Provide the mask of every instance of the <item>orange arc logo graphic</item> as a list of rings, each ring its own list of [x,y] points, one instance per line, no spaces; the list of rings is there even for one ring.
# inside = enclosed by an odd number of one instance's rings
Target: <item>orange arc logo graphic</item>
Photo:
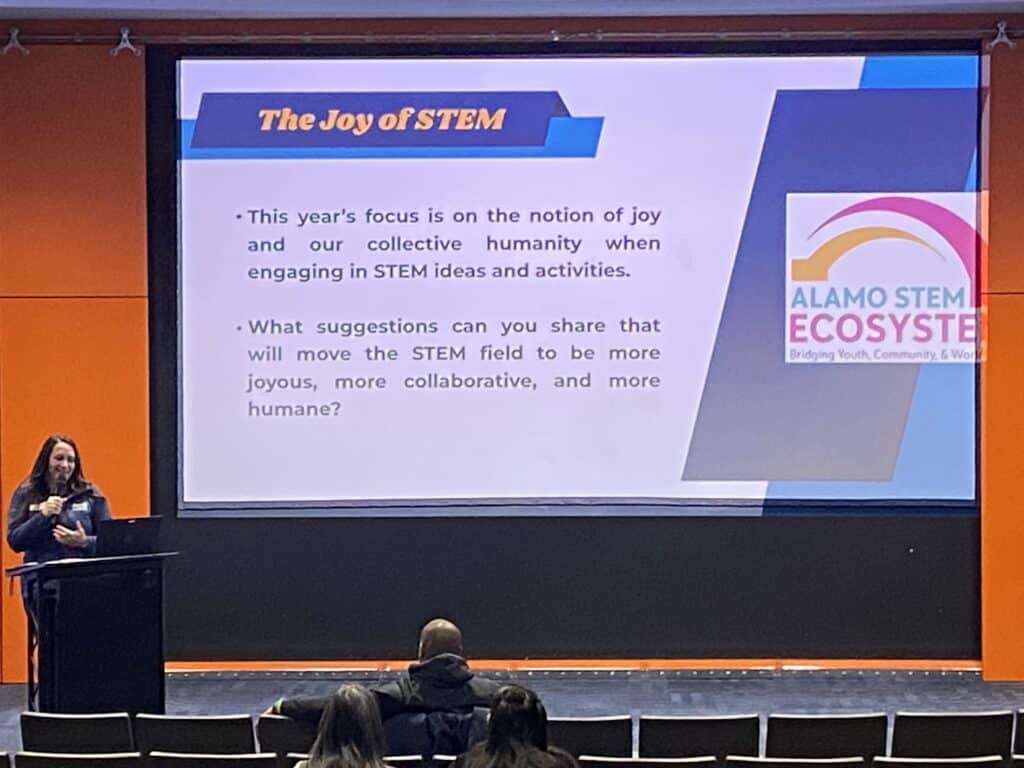
[[[832,238],[819,247],[807,259],[794,259],[791,263],[791,279],[802,281],[827,281],[830,268],[844,253],[864,243],[880,239],[898,239],[910,241],[922,245],[941,257],[941,253],[926,241],[902,229],[891,227],[878,226],[859,228],[847,231]]]

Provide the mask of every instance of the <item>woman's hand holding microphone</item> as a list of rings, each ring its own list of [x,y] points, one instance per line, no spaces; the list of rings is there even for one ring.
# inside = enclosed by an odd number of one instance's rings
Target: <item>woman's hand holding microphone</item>
[[[46,517],[49,518],[59,514],[61,511],[65,500],[62,496],[56,495],[52,495],[38,504],[39,511]]]
[[[76,521],[75,527],[71,528],[58,524],[53,531],[53,537],[64,546],[75,548],[85,548],[88,543],[87,535],[80,521]],[[52,495],[40,503],[38,509],[45,517],[50,518],[60,514],[66,499],[59,495]]]

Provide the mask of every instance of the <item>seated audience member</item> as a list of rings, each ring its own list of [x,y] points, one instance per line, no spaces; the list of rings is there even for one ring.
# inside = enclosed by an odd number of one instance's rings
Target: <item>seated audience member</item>
[[[452,768],[578,768],[575,759],[567,752],[556,747],[549,747],[547,743],[547,718],[546,711],[538,696],[533,692],[520,686],[508,685],[499,690],[492,703],[486,740],[476,744],[452,763]]]
[[[384,734],[376,698],[363,686],[356,684],[348,684],[342,686],[328,699],[309,758],[298,763],[296,768],[386,768],[382,758],[384,751]]]
[[[461,632],[455,624],[445,619],[435,619],[425,624],[420,634],[418,660],[394,681],[372,686],[370,690],[376,698],[385,728],[389,754],[449,754],[463,752],[483,731],[483,719],[473,708],[487,707],[500,687],[499,683],[474,675],[464,659]],[[325,698],[280,699],[269,711],[299,720],[318,722],[328,702]]]

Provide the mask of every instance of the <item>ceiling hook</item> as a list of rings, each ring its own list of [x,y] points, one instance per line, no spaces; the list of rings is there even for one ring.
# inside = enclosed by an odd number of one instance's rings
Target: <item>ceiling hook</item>
[[[19,40],[19,29],[16,27],[11,27],[9,31],[9,37],[8,41],[0,51],[0,54],[5,55],[12,51],[17,51],[24,55],[29,55],[29,50],[22,45]]]
[[[130,31],[128,27],[122,27],[120,30],[120,42],[110,52],[111,56],[115,56],[125,49],[137,56],[141,55],[141,50],[132,43],[130,39]]]
[[[1004,19],[996,23],[996,35],[987,45],[987,49],[991,50],[1001,44],[1005,44],[1012,49],[1016,47],[1016,43],[1007,35],[1007,28],[1008,24]]]

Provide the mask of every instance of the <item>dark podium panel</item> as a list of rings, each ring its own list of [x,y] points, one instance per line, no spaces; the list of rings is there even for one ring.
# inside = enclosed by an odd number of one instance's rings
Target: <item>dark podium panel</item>
[[[174,552],[120,557],[75,559],[25,565],[7,570],[8,575],[21,577],[28,616],[29,709],[56,713],[126,712],[164,714],[163,563]]]

